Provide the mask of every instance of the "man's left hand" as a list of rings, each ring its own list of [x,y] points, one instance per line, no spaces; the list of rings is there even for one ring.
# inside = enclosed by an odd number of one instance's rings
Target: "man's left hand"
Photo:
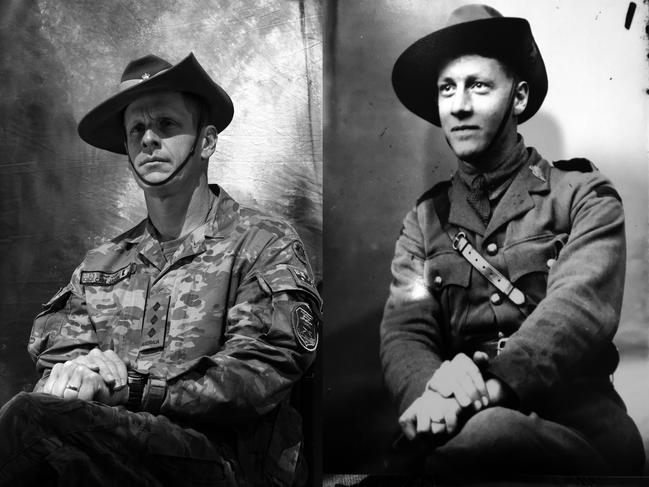
[[[98,401],[110,406],[127,403],[129,392],[128,386],[117,390],[110,388],[100,374],[81,363],[71,360],[64,363],[58,363],[54,365],[46,382],[38,392],[49,394],[67,400],[79,399],[87,401],[93,400]]]

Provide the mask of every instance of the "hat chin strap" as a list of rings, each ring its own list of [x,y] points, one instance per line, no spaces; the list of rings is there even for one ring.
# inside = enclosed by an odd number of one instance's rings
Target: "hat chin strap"
[[[488,153],[492,148],[495,143],[503,133],[506,124],[511,113],[513,109],[513,104],[515,96],[515,90],[516,82],[515,79],[512,83],[508,99],[508,103],[496,132],[489,143],[485,149],[475,156],[470,159],[474,160],[478,159],[482,156]],[[447,138],[447,142],[450,146],[450,143]],[[466,162],[472,162],[470,160]]]
[[[143,178],[141,174],[136,169],[129,153],[126,140],[125,139],[124,144],[129,162],[137,179],[148,186],[156,187],[161,186],[167,183],[177,176],[186,165],[195,152],[196,146],[200,137],[201,128],[202,124],[202,120],[199,119],[198,124],[198,128],[195,139],[193,143],[190,151],[183,161],[168,177],[161,181],[157,182],[150,182]]]

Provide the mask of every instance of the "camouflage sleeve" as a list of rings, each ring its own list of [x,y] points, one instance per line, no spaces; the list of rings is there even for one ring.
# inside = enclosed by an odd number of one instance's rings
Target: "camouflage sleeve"
[[[42,375],[41,380],[35,385],[35,390],[39,389],[54,364],[72,359],[98,346],[97,339],[87,311],[84,295],[79,284],[79,277],[81,265],[74,272],[70,282],[53,296],[48,302],[43,305],[43,309],[37,316],[33,324],[28,345],[28,352],[36,364],[37,372]]]
[[[274,239],[263,249],[239,284],[235,302],[228,311],[225,341],[221,350],[213,356],[202,358],[189,372],[169,381],[165,398],[159,412],[173,416],[180,416],[193,421],[206,421],[217,424],[256,418],[273,410],[289,393],[293,384],[298,381],[314,359],[319,334],[321,303],[303,247],[296,234]]]

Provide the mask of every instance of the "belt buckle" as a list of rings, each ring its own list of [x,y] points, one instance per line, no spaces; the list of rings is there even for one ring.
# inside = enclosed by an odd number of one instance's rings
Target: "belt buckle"
[[[459,249],[459,243],[462,238],[466,238],[466,234],[464,232],[460,231],[455,236],[453,240],[452,247],[455,251]]]
[[[502,338],[498,339],[497,344],[496,351],[497,349],[497,355],[501,355],[500,354],[504,348],[509,338],[507,337]]]

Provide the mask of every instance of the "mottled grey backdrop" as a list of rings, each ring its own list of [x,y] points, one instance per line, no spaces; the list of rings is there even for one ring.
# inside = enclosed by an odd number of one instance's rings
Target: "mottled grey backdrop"
[[[33,366],[25,351],[31,324],[41,305],[63,285],[87,249],[126,230],[145,215],[143,199],[130,174],[125,157],[91,148],[77,137],[76,124],[85,112],[114,92],[127,61],[151,52],[176,63],[192,50],[201,64],[231,95],[236,110],[233,122],[221,135],[209,169],[210,182],[219,182],[237,200],[285,217],[295,225],[304,240],[319,281],[322,277],[321,248],[322,214],[321,59],[321,6],[319,0],[216,0],[196,2],[189,0],[149,0],[145,2],[82,0],[3,0],[0,4],[0,312],[0,405],[20,390],[30,390],[35,379]]]

